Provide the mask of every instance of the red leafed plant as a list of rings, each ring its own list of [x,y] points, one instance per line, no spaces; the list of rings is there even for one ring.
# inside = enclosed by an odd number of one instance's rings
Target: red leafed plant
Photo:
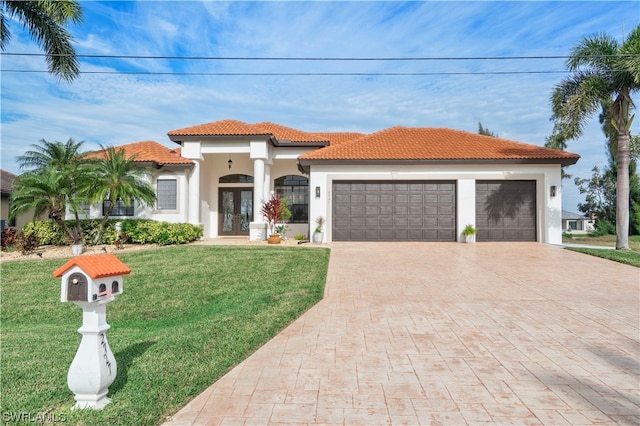
[[[282,198],[278,194],[274,192],[269,200],[264,203],[261,209],[261,213],[267,221],[270,233],[270,235],[275,235],[275,227],[277,223],[283,219],[285,213],[286,207],[286,203],[284,203]]]

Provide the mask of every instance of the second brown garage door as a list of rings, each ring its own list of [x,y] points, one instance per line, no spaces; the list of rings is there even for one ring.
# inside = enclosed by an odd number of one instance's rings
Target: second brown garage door
[[[476,181],[476,213],[477,241],[536,241],[536,181]]]
[[[406,181],[400,182],[378,181],[334,181],[332,199],[332,240],[337,241],[455,241],[455,212],[456,186],[454,181]]]

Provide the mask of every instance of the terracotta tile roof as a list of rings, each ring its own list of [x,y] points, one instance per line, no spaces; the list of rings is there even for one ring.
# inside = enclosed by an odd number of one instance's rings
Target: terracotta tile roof
[[[72,258],[53,273],[54,277],[60,277],[72,267],[76,266],[80,268],[93,279],[111,276],[125,275],[131,272],[130,268],[121,261],[112,253],[105,254],[78,256]]]
[[[281,140],[290,140],[293,142],[328,142],[328,139],[314,134],[277,124],[268,122],[263,122],[252,125],[263,130]]]
[[[17,176],[10,172],[0,169],[0,191],[3,196],[7,196],[11,194],[13,189],[13,182]]]
[[[330,146],[334,146],[338,145],[358,139],[362,137],[366,136],[366,134],[355,132],[314,132],[313,134],[322,138],[328,139],[330,143]]]
[[[220,121],[212,122],[184,128],[173,130],[167,133],[170,137],[175,136],[235,136],[258,135],[269,135],[270,133],[254,125],[248,124],[238,120],[222,120]]]
[[[300,160],[514,160],[561,160],[562,163],[573,164],[579,159],[579,155],[563,151],[462,131],[443,128],[409,128],[398,126],[380,131],[353,141],[309,152],[301,156]]]
[[[117,150],[123,149],[127,158],[136,155],[134,162],[152,162],[161,165],[169,164],[178,165],[183,164],[188,165],[193,164],[192,160],[182,157],[179,151],[167,147],[155,141],[142,141],[114,147]],[[88,155],[88,158],[97,158],[105,151],[98,151]]]
[[[253,135],[272,136],[280,140],[289,140],[293,142],[327,142],[327,139],[315,135],[311,133],[269,122],[263,122],[254,124],[250,124],[237,120],[228,120],[228,119],[170,131],[168,133],[169,137],[173,140],[181,136],[249,136]]]

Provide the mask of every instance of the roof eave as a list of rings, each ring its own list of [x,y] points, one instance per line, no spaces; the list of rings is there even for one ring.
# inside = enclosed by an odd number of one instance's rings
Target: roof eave
[[[575,158],[550,158],[528,159],[420,159],[414,160],[406,159],[402,160],[394,159],[310,159],[300,158],[299,163],[303,166],[310,166],[314,164],[335,165],[353,164],[355,163],[363,165],[421,165],[425,164],[434,165],[457,165],[480,164],[558,164],[562,166],[568,166],[574,164],[578,161],[579,157]]]
[[[148,168],[161,169],[178,169],[193,168],[194,166],[193,162],[187,163],[188,162],[182,163],[167,163],[152,161],[145,160],[141,161],[133,161],[137,164],[142,167]]]
[[[167,134],[170,140],[182,146],[184,142],[191,142],[214,141],[218,140],[229,141],[252,141],[256,140],[273,141],[274,137],[269,134],[258,134],[236,135],[173,135]]]

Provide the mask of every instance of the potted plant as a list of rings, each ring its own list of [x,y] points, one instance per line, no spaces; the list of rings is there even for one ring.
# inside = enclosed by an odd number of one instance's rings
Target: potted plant
[[[316,243],[322,243],[324,238],[323,228],[325,221],[325,219],[321,216],[319,216],[316,220],[316,225],[317,225],[313,234],[313,242]]]
[[[467,225],[466,225],[462,232],[462,234],[464,238],[464,242],[467,243],[474,243],[475,241],[475,236],[477,232],[477,230],[473,225],[469,224]]]
[[[269,234],[268,241],[269,244],[279,244],[281,241],[281,237],[276,231],[276,224],[283,219],[285,213],[286,205],[277,193],[273,193],[270,199],[264,203],[261,209],[261,213],[267,222]]]
[[[72,255],[77,256],[81,255],[84,250],[83,244],[84,240],[82,230],[82,228],[77,224],[69,229],[69,233],[71,238],[71,251]]]

